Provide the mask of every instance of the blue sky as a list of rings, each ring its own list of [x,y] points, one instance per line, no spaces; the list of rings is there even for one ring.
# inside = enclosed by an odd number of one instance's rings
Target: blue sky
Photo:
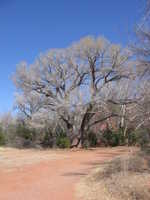
[[[144,7],[144,0],[0,0],[0,88],[1,92],[0,99],[0,112],[11,111],[14,100],[14,95],[15,89],[11,80],[11,75],[15,72],[16,64],[23,60],[27,61],[28,63],[32,63],[39,54],[51,48],[60,48],[68,46],[71,42],[79,40],[82,36],[91,35],[97,36],[100,35],[104,36],[111,41],[125,45],[132,41],[133,37],[133,29],[140,18]]]

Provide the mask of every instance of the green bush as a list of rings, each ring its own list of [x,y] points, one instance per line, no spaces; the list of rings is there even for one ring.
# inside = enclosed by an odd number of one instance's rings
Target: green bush
[[[113,147],[120,145],[120,137],[118,133],[112,133],[111,138],[110,145]]]
[[[146,128],[142,128],[138,130],[135,132],[135,133],[137,137],[137,140],[138,144],[142,147],[140,148],[144,148],[147,147],[150,143],[150,130]]]
[[[124,135],[124,129],[122,128],[120,128],[117,132],[119,139],[119,145],[125,145],[126,143],[126,137]]]
[[[44,147],[53,147],[54,141],[53,133],[49,130],[47,132],[46,130],[42,143]]]
[[[97,146],[97,142],[98,140],[96,134],[92,132],[89,132],[88,134],[88,138],[89,146],[92,147],[96,147]]]
[[[56,145],[60,148],[70,148],[70,140],[66,137],[58,137],[56,141]]]
[[[109,129],[105,130],[101,135],[101,139],[100,137],[102,143],[106,146],[115,146],[119,145],[119,136],[115,133],[113,132]]]
[[[28,140],[33,141],[35,137],[36,132],[35,131],[28,128],[24,125],[19,124],[17,127],[16,132],[17,136],[18,136],[26,140]]]
[[[137,136],[136,132],[131,132],[127,134],[128,144],[129,146],[134,145],[138,143],[138,134]]]
[[[102,143],[106,146],[109,146],[110,145],[111,137],[112,139],[112,134],[111,130],[107,129],[105,131],[100,133],[100,139]]]
[[[106,146],[110,146],[115,147],[115,146],[124,145],[125,143],[125,138],[123,132],[123,131],[124,130],[120,129],[117,131],[113,131],[109,129],[105,130],[102,134],[101,132],[100,138],[101,142]]]
[[[6,139],[5,140],[5,135],[1,127],[0,128],[0,146],[5,145]]]
[[[68,138],[66,133],[59,125],[56,129],[56,134],[55,132],[56,138],[56,143],[57,147],[62,148],[70,148],[71,145],[70,142],[69,138]]]
[[[17,124],[15,137],[16,143],[15,145],[18,147],[25,147],[27,148],[34,147],[37,135],[37,131],[34,129],[29,128],[25,125],[23,124],[19,124],[18,126]]]

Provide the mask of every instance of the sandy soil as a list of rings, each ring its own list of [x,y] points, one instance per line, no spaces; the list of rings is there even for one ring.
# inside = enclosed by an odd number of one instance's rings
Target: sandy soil
[[[82,177],[87,175],[89,171],[96,167],[105,161],[111,159],[116,156],[125,153],[129,151],[129,149],[125,147],[121,147],[117,148],[103,148],[87,150],[72,150],[74,151],[66,150],[62,151],[58,150],[21,150],[6,148],[0,150],[0,200],[77,200],[77,197],[75,193],[75,187],[81,178]]]

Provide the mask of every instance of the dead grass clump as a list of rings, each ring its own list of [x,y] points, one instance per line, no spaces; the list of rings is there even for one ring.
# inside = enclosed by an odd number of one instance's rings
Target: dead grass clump
[[[120,157],[117,158],[108,163],[106,163],[97,171],[87,178],[86,179],[83,185],[86,185],[86,189],[88,193],[88,195],[84,198],[82,199],[89,200],[100,200],[98,199],[107,200],[149,200],[150,198],[150,180],[149,167],[146,160],[144,155],[140,153],[135,153],[137,154],[131,154],[126,156]],[[85,190],[84,193],[85,195]]]
[[[102,173],[103,178],[106,186],[111,194],[119,199],[126,200],[126,199],[131,200],[146,200],[150,199],[150,192],[149,187],[150,177],[148,173],[148,166],[146,165],[146,161],[144,156],[139,154],[135,154],[133,155],[129,155],[121,158],[121,157],[114,160],[109,163],[104,169]]]
[[[149,200],[150,198],[150,191],[149,186],[150,176],[149,176],[146,174],[133,174],[131,173],[121,174],[117,173],[119,174],[112,175],[112,177],[108,179],[106,179],[104,183],[110,194],[118,200]]]
[[[96,175],[98,181],[100,178],[110,178],[112,175],[120,173],[123,174],[128,172],[137,173],[142,173],[148,170],[145,159],[140,154],[137,154],[133,155],[128,155],[123,157],[119,157],[113,160],[106,164],[106,165],[103,169],[99,174]]]

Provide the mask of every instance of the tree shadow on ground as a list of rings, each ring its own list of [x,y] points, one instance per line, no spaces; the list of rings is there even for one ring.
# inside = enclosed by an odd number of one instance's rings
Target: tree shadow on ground
[[[88,175],[88,173],[76,172],[67,172],[69,173],[64,173],[63,176],[83,176]]]

